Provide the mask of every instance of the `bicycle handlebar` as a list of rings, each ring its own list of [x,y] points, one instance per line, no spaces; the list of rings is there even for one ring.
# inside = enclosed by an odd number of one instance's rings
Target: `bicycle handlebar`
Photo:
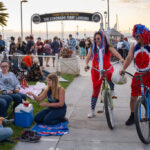
[[[136,78],[140,78],[147,74],[149,71],[149,70],[145,72],[140,72],[144,74],[137,75],[135,76],[130,73],[126,71],[123,71],[124,75],[125,73],[131,76]]]
[[[116,64],[121,63],[121,61],[118,61],[114,63],[107,69],[104,69],[100,71],[100,70],[94,67],[91,68],[95,70],[97,70],[95,71],[102,72],[103,73],[108,71]],[[89,65],[87,69],[90,69]]]

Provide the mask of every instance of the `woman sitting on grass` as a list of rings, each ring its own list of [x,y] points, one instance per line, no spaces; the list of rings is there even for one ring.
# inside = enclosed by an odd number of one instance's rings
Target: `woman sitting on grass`
[[[50,125],[58,124],[59,123],[65,121],[66,110],[65,97],[65,91],[58,83],[58,79],[57,75],[53,74],[49,74],[47,78],[47,87],[40,96],[37,96],[32,93],[33,92],[29,92],[26,94],[33,96],[36,101],[39,102],[43,100],[47,97],[48,97],[48,102],[44,102],[40,103],[40,106],[45,107],[47,108],[43,110],[36,115],[34,120],[37,124]]]

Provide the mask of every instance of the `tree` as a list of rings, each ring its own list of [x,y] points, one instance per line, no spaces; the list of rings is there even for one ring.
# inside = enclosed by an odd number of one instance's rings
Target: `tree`
[[[3,3],[4,2],[0,2],[0,26],[6,26],[7,24],[7,19],[6,18],[8,17],[8,13],[4,13],[5,10],[6,12],[7,8],[6,9]]]

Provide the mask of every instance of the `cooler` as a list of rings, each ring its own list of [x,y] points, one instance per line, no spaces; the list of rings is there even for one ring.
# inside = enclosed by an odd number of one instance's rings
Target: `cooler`
[[[27,106],[26,108],[23,104],[19,104],[15,109],[14,117],[15,119],[15,125],[23,128],[29,127],[32,123],[33,121],[33,108],[32,104],[29,104],[28,108]]]

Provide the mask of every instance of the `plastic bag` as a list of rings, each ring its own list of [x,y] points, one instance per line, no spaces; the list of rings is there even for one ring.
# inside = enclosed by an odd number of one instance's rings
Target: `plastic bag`
[[[120,73],[119,73],[122,68],[122,64],[120,63],[119,63],[115,65],[114,68],[114,73],[113,71],[112,78],[111,79],[114,84],[121,84],[119,85],[127,83],[127,79],[126,75],[120,75]]]

